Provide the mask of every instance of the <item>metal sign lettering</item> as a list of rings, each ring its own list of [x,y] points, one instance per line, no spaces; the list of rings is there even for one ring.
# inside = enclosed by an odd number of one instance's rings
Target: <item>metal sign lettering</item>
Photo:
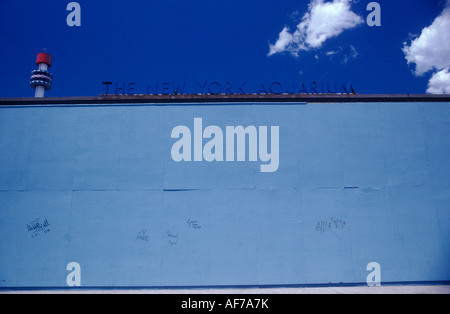
[[[104,95],[172,95],[195,94],[227,95],[238,94],[250,94],[254,93],[261,94],[356,94],[355,90],[351,82],[345,83],[333,83],[320,81],[289,83],[283,83],[278,81],[268,82],[264,82],[259,84],[251,85],[246,81],[235,82],[205,81],[197,81],[193,84],[189,84],[185,82],[175,82],[171,81],[142,84],[138,84],[135,82],[114,82],[106,81],[102,83],[104,86]]]

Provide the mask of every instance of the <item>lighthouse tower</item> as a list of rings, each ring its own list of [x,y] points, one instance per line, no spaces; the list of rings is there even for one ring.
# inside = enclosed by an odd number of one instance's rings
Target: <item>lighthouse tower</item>
[[[44,97],[45,90],[50,90],[52,87],[52,83],[53,75],[47,69],[51,67],[52,61],[52,55],[45,53],[39,53],[37,56],[36,63],[40,69],[31,71],[30,86],[35,89],[35,97]]]

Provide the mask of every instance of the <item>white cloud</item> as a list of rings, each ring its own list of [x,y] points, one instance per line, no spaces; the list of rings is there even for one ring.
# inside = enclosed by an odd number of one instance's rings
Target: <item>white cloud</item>
[[[350,50],[348,54],[347,53],[344,55],[344,59],[342,61],[343,64],[345,64],[352,60],[357,58],[359,54],[356,48],[352,45],[350,45]]]
[[[359,54],[356,48],[352,45],[350,45],[351,51],[351,57],[355,59],[356,59]]]
[[[327,56],[332,56],[338,53],[338,51],[329,51],[327,52],[326,53]]]
[[[450,68],[446,68],[434,74],[429,81],[427,92],[427,93],[434,94],[450,94]]]
[[[289,30],[286,26],[281,32],[278,39],[274,45],[270,45],[270,50],[269,55],[272,55],[276,53],[282,52],[288,49],[291,44],[293,40],[293,36],[289,33]]]
[[[294,33],[291,33],[288,27],[283,28],[276,43],[270,46],[269,56],[282,52],[287,51],[296,56],[298,56],[299,51],[304,50],[308,50],[321,47],[325,41],[340,34],[344,31],[363,23],[363,19],[352,11],[350,6],[351,0],[334,0],[331,2],[325,2],[325,0],[312,0],[309,5],[307,13],[303,16],[302,21],[298,24]]]
[[[433,94],[450,93],[450,76],[449,72],[450,66],[450,1],[447,1],[446,7],[441,14],[433,22],[430,26],[424,28],[419,36],[411,42],[409,46],[405,42],[403,49],[408,64],[415,64],[415,76],[421,76],[430,71],[434,72],[429,82],[427,92]]]
[[[403,52],[405,53],[408,64],[415,63],[416,67],[415,74],[419,76],[422,75],[431,70],[440,70],[450,65],[450,7],[448,4],[447,7],[440,16],[438,16],[430,26],[423,29],[421,35],[410,43],[409,47],[406,42],[404,45]]]

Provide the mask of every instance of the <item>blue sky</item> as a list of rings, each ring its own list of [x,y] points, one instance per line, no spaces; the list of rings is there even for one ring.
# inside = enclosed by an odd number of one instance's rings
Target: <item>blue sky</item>
[[[364,94],[450,93],[450,5],[444,0],[278,0],[229,0],[225,1],[203,0],[184,1],[180,0],[121,1],[113,0],[77,0],[81,8],[81,26],[68,27],[66,19],[70,12],[65,9],[70,0],[18,1],[0,0],[0,56],[3,63],[3,71],[0,80],[0,97],[33,97],[35,92],[28,85],[30,71],[36,68],[35,62],[36,54],[44,49],[54,57],[51,71],[54,75],[53,88],[45,96],[95,96],[105,92],[103,81],[113,81],[112,90],[123,85],[133,93],[149,93],[148,85],[162,93],[172,92],[176,85],[185,93],[208,92],[259,92],[272,86],[276,93],[280,87],[272,82],[280,82],[284,88],[292,89],[302,83],[309,89],[312,82],[328,86],[352,83],[356,92]],[[381,9],[381,26],[367,26],[366,18],[372,12],[367,10],[369,2],[377,2]]]

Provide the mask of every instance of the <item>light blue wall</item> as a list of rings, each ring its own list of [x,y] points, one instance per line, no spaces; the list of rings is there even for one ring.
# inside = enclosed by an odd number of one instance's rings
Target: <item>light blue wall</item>
[[[366,283],[368,262],[380,263],[382,282],[450,280],[450,103],[354,103],[350,104],[242,104],[0,107],[0,287],[66,287],[67,263],[76,262],[81,266],[81,286],[168,286],[269,285],[346,283]],[[171,157],[171,130],[179,124],[193,128],[194,118],[203,118],[203,125],[232,126],[280,126],[280,166],[276,173],[262,173],[259,168],[260,162],[174,162]],[[29,231],[27,226],[37,220],[42,224],[41,230]],[[318,227],[322,221],[328,227],[323,230]]]

